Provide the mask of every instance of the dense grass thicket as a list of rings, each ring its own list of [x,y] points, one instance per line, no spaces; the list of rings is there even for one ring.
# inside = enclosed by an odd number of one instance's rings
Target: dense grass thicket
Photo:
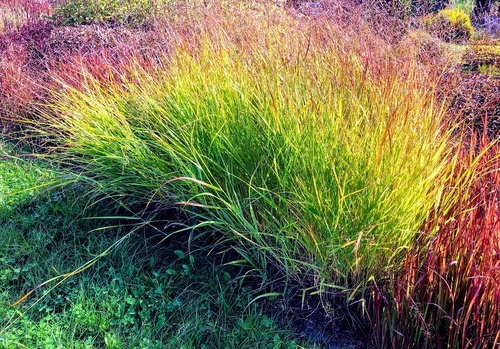
[[[0,121],[5,133],[18,136],[38,149],[52,165],[57,164],[66,184],[85,189],[80,201],[89,212],[101,211],[90,236],[113,226],[115,233],[142,232],[145,239],[153,235],[182,260],[171,261],[171,251],[163,256],[169,276],[179,275],[176,262],[182,264],[181,294],[218,291],[216,299],[183,303],[183,297],[167,301],[162,311],[145,314],[138,295],[108,302],[128,304],[136,310],[129,325],[116,331],[121,334],[144,330],[158,341],[150,346],[179,345],[187,347],[264,347],[253,334],[264,328],[266,335],[259,339],[272,348],[297,346],[284,332],[278,332],[272,320],[255,306],[263,301],[289,315],[291,324],[313,304],[323,316],[300,335],[315,338],[318,345],[332,346],[325,333],[337,338],[348,332],[352,346],[386,348],[492,348],[499,344],[500,316],[499,178],[496,109],[493,89],[470,89],[473,81],[496,81],[479,70],[482,63],[495,68],[496,60],[485,61],[466,44],[482,32],[473,30],[465,1],[422,19],[415,17],[436,8],[436,1],[423,1],[420,8],[411,1],[400,4],[337,1],[276,3],[272,1],[168,1],[110,0],[41,2],[33,7],[11,0],[1,12],[4,19],[0,40]],[[182,343],[183,334],[156,322],[168,313],[174,320],[185,317],[169,308],[182,303],[195,315],[196,340]],[[246,303],[254,319],[229,328],[231,315],[215,310],[215,324],[204,326],[206,307],[222,309],[225,297],[236,297],[236,308]],[[192,272],[193,245],[218,257],[212,261],[213,274]],[[91,346],[124,347],[148,346],[117,337],[115,346],[101,323]],[[143,304],[175,293],[174,280],[154,276],[151,281],[160,290]],[[183,280],[213,280],[197,289]],[[12,201],[0,198],[0,209],[12,210]],[[14,181],[15,173],[1,177],[0,184]],[[78,250],[87,242],[77,239]],[[12,161],[4,168],[12,172]],[[52,230],[35,234],[57,234]],[[139,319],[145,327],[134,327]]]
[[[358,287],[358,282],[380,276],[405,252],[431,209],[439,202],[444,183],[440,177],[447,172],[446,133],[442,131],[443,109],[434,104],[432,87],[424,73],[409,62],[397,62],[383,42],[363,42],[352,34],[347,41],[332,22],[296,37],[280,35],[281,24],[268,27],[265,41],[245,43],[243,46],[224,38],[224,32],[203,30],[199,46],[188,50],[180,48],[166,59],[165,67],[152,71],[133,70],[134,81],[103,85],[88,76],[86,84],[76,89],[65,88],[64,95],[55,95],[56,113],[44,116],[52,141],[60,143],[58,158],[67,155],[89,179],[98,183],[96,189],[112,196],[133,198],[144,203],[171,202],[222,234],[256,244],[287,271],[299,275],[311,267],[322,283],[345,287]],[[315,37],[313,30],[320,30],[321,37]]]

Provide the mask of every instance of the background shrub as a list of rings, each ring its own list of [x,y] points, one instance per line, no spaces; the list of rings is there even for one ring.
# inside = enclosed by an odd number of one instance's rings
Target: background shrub
[[[429,32],[443,40],[450,42],[461,42],[469,40],[473,37],[474,29],[471,23],[469,15],[464,11],[458,8],[447,8],[449,9],[444,9],[435,14],[424,17],[423,21],[423,25]]]
[[[51,17],[57,25],[64,25],[71,26],[98,23],[113,26],[118,25],[140,25],[153,14],[158,13],[160,9],[160,5],[165,6],[166,1],[156,0],[62,0],[58,0]]]

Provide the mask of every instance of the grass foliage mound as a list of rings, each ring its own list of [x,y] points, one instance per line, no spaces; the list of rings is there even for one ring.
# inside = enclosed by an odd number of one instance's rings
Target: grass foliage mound
[[[425,218],[440,198],[440,179],[446,166],[445,136],[440,132],[443,111],[434,104],[432,86],[424,72],[407,60],[393,57],[390,46],[382,41],[365,41],[362,33],[347,35],[332,23],[322,24],[320,36],[312,26],[305,35],[298,34],[300,22],[290,18],[287,25],[257,22],[256,28],[268,28],[255,33],[257,40],[242,44],[217,29],[205,30],[197,47],[179,47],[175,53],[165,58],[162,69],[146,70],[131,66],[133,81],[101,84],[89,75],[83,88],[69,88],[56,97],[56,114],[47,115],[47,130],[59,146],[58,151],[79,168],[83,175],[96,184],[95,190],[118,198],[132,198],[143,203],[165,202],[176,205],[201,226],[208,226],[247,247],[241,253],[264,268],[267,256],[288,273],[302,277],[308,274],[319,276],[322,283],[345,287],[357,287],[373,276],[379,277],[396,264],[401,253],[410,246]],[[258,246],[258,255],[247,252],[251,246]],[[284,28],[299,35],[281,35]]]

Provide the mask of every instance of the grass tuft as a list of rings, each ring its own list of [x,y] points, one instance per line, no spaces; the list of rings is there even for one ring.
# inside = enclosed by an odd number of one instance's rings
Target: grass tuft
[[[392,56],[391,45],[380,40],[365,40],[365,33],[345,33],[332,22],[311,22],[305,34],[282,36],[283,29],[299,32],[304,23],[275,8],[268,14],[279,19],[272,23],[264,16],[256,19],[254,38],[242,41],[212,27],[204,31],[196,46],[181,46],[154,71],[131,65],[134,81],[121,80],[104,85],[89,75],[82,88],[66,88],[63,94],[55,95],[54,114],[46,115],[46,131],[59,146],[57,150],[96,185],[95,190],[116,197],[129,198],[146,203],[163,202],[175,203],[200,224],[211,225],[222,234],[246,246],[256,245],[288,274],[300,278],[317,275],[317,286],[340,285],[348,289],[362,288],[370,277],[379,277],[398,264],[430,211],[439,201],[447,166],[446,136],[441,129],[443,110],[433,98],[432,79],[410,61]]]

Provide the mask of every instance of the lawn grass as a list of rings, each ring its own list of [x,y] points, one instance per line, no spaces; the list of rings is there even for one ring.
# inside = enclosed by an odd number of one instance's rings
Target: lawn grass
[[[29,200],[38,191],[32,187],[44,186],[44,182],[50,183],[50,179],[54,177],[52,172],[49,167],[44,167],[24,161],[22,157],[17,157],[10,155],[11,147],[3,143],[0,143],[0,210],[4,212],[10,209],[14,202]]]
[[[273,318],[265,314],[256,303],[249,305],[255,293],[238,277],[239,269],[234,267],[222,267],[207,255],[207,251],[194,251],[182,240],[158,244],[159,238],[151,236],[144,241],[145,232],[133,234],[108,255],[101,258],[89,268],[69,278],[50,291],[55,281],[40,288],[18,306],[11,305],[44,281],[71,272],[103,252],[125,234],[124,227],[93,231],[103,225],[102,220],[88,218],[104,213],[102,207],[85,207],[86,202],[79,200],[82,188],[62,189],[41,193],[45,181],[53,181],[60,172],[43,161],[17,157],[2,143],[3,155],[10,155],[0,159],[0,237],[2,243],[0,250],[0,348],[36,347],[55,348],[300,348],[290,331],[278,328]]]

